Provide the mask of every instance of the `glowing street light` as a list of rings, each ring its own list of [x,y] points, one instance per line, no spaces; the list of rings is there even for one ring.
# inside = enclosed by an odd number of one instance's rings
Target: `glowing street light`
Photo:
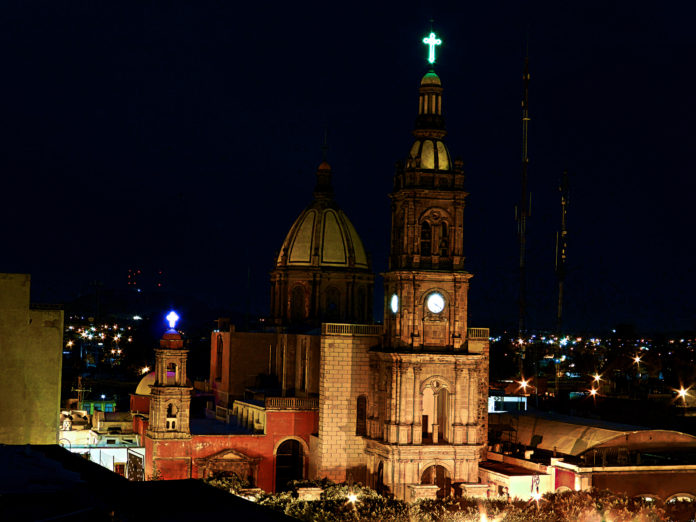
[[[635,363],[639,365],[641,361],[641,357],[637,355],[638,356],[635,356],[633,360],[634,360]]]
[[[589,392],[592,397],[596,397],[597,393],[597,389],[595,388],[591,388],[591,390]]]
[[[678,391],[678,395],[685,401],[687,394],[687,390],[683,388],[683,385]]]
[[[520,387],[523,391],[525,394],[527,391],[527,387],[529,384],[529,380],[522,379],[519,383],[520,385]]]
[[[358,496],[354,493],[350,493],[348,496],[348,502],[354,504],[357,502]]]
[[[146,366],[141,369],[141,374],[147,374],[150,370],[151,369],[147,366]]]
[[[597,372],[593,377],[595,382],[599,383],[601,381],[601,377]]]

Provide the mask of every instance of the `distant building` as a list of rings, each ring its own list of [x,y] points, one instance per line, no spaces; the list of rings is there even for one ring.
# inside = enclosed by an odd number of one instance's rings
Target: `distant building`
[[[57,306],[35,305],[30,303],[30,274],[0,274],[0,354],[2,361],[0,368],[0,412],[4,421],[0,424],[0,444],[56,444],[58,440],[60,406],[63,330],[63,311]]]
[[[681,500],[696,500],[696,437],[676,431],[651,429],[553,414],[523,413],[496,413],[489,416],[489,438],[492,449],[480,466],[482,479],[490,483],[493,494],[529,499],[536,492],[543,493],[592,488],[606,489],[632,497],[659,498],[664,501]]]

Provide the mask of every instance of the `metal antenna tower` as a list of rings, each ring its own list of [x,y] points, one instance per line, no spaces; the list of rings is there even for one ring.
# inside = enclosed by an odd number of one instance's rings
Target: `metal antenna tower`
[[[558,286],[558,296],[556,318],[556,333],[558,341],[558,350],[560,351],[560,344],[563,333],[563,314],[564,284],[566,271],[567,255],[567,212],[569,201],[569,190],[568,173],[566,169],[561,178],[559,188],[561,203],[561,225],[560,232],[556,232],[555,269]],[[554,358],[555,364],[555,396],[558,397],[559,391],[559,383],[558,378],[560,352]]]
[[[524,62],[523,83],[522,116],[522,167],[520,203],[516,210],[516,219],[518,223],[519,255],[519,320],[518,324],[519,364],[520,375],[522,375],[525,352],[524,342],[519,341],[523,339],[527,328],[526,321],[526,232],[527,220],[530,216],[531,196],[528,190],[528,126],[529,122],[528,89],[530,77],[529,72],[529,60],[528,52]]]

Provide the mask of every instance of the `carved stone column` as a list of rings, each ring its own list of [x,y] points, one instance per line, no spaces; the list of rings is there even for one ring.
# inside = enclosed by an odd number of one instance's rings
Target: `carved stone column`
[[[398,379],[399,375],[397,363],[393,362],[391,366],[391,380],[389,388],[390,394],[388,421],[387,426],[386,441],[389,443],[397,443],[397,424],[398,420],[397,416],[398,402]]]
[[[413,386],[413,413],[412,436],[412,444],[422,444],[422,395],[420,392],[420,383],[422,371],[422,365],[415,365],[413,368],[414,381]]]
[[[478,439],[477,435],[478,429],[478,405],[479,401],[478,392],[478,374],[475,368],[470,370],[469,387],[468,413],[467,426],[467,444],[478,444]]]
[[[453,444],[464,444],[466,441],[466,430],[462,421],[462,409],[466,407],[467,403],[466,398],[467,385],[469,380],[468,371],[460,365],[455,365],[455,390],[453,436]]]
[[[369,394],[370,400],[368,401],[367,430],[368,437],[373,438],[378,438],[378,420],[379,386],[378,382],[379,376],[379,366],[377,362],[372,359],[369,364]]]
[[[412,420],[409,419],[412,409],[409,403],[409,399],[410,395],[408,387],[408,375],[410,368],[409,364],[403,363],[399,369],[399,416],[398,439],[398,444],[408,444]]]

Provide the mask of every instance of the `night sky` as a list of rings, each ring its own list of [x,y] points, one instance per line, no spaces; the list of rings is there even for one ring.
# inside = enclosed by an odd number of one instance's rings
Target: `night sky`
[[[251,311],[266,314],[269,300],[268,274],[289,227],[311,199],[325,129],[337,198],[372,254],[376,273],[385,271],[389,233],[389,198],[395,162],[405,158],[410,148],[420,78],[426,71],[426,47],[420,42],[432,25],[443,41],[435,70],[443,81],[449,152],[464,160],[469,193],[465,250],[471,273],[470,326],[515,327],[517,320],[517,242],[514,212],[520,188],[522,67],[527,39],[530,59],[530,185],[533,200],[529,231],[529,328],[553,328],[555,317],[554,247],[559,220],[559,180],[564,168],[570,172],[569,244],[566,327],[595,333],[625,322],[644,332],[696,329],[694,258],[696,146],[696,35],[693,8],[647,2],[505,2],[399,3],[269,2],[109,3],[105,2],[4,2],[0,10],[0,232],[0,272],[31,272],[33,300],[66,303],[98,280],[111,287],[125,287],[128,267],[164,271],[168,289],[205,301],[213,309],[245,310],[250,272]]]

